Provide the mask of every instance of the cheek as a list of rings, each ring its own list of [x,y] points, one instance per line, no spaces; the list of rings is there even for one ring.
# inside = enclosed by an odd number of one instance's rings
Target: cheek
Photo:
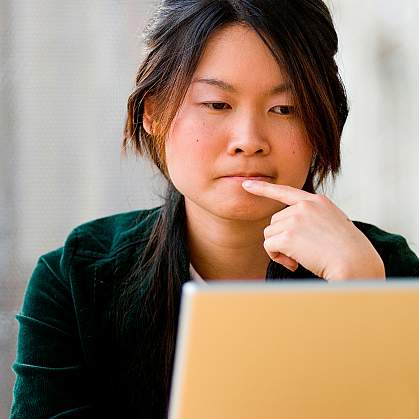
[[[297,162],[303,164],[311,161],[312,151],[312,147],[305,135],[303,130],[300,124],[293,125],[284,126],[282,131],[278,137],[280,141],[276,143],[278,151],[282,156],[286,156],[286,160],[292,160],[293,164]]]
[[[295,187],[302,187],[305,182],[312,160],[312,147],[308,140],[305,137],[302,130],[293,128],[283,135],[284,141],[277,142],[276,153],[278,165],[278,171],[281,181]]]
[[[312,157],[313,152],[311,144],[306,140],[302,138],[298,138],[297,140],[292,143],[292,154],[294,158],[298,160],[301,165],[305,166],[310,165]]]
[[[167,140],[165,148],[168,171],[172,181],[183,182],[183,178],[188,182],[198,179],[200,173],[204,173],[211,170],[211,163],[214,159],[216,140],[217,135],[213,130],[208,128],[207,124],[199,118],[194,118],[190,115],[186,118],[178,118],[173,125]]]

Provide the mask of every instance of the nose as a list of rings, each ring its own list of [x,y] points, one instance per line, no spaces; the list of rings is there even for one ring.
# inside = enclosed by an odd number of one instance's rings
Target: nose
[[[255,115],[251,116],[247,115],[246,118],[239,118],[234,124],[236,128],[232,130],[231,136],[228,145],[228,154],[232,155],[241,154],[245,156],[260,155],[267,155],[270,151],[270,146],[266,137],[264,136],[263,131]]]

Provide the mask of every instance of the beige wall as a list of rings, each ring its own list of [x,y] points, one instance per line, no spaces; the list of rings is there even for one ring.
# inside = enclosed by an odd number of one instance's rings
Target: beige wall
[[[417,47],[417,23],[419,15],[419,4],[408,0],[396,2],[384,2],[377,0],[334,1],[333,11],[340,36],[340,48],[339,61],[347,88],[351,109],[350,115],[343,137],[343,170],[334,192],[335,202],[348,212],[351,217],[373,223],[384,229],[403,234],[415,251],[419,252],[419,200],[417,184],[419,172],[419,73],[419,51]]]

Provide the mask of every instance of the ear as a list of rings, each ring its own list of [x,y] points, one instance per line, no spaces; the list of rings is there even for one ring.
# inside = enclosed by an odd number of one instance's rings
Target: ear
[[[152,115],[154,114],[155,102],[152,98],[147,96],[144,100],[143,115],[143,126],[146,132],[151,135],[152,133],[152,126],[153,122]]]

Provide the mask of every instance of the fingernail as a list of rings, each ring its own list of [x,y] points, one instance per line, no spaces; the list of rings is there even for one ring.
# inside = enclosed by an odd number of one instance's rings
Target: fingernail
[[[255,182],[251,180],[247,180],[242,182],[242,186],[246,188],[252,188],[255,184]]]

